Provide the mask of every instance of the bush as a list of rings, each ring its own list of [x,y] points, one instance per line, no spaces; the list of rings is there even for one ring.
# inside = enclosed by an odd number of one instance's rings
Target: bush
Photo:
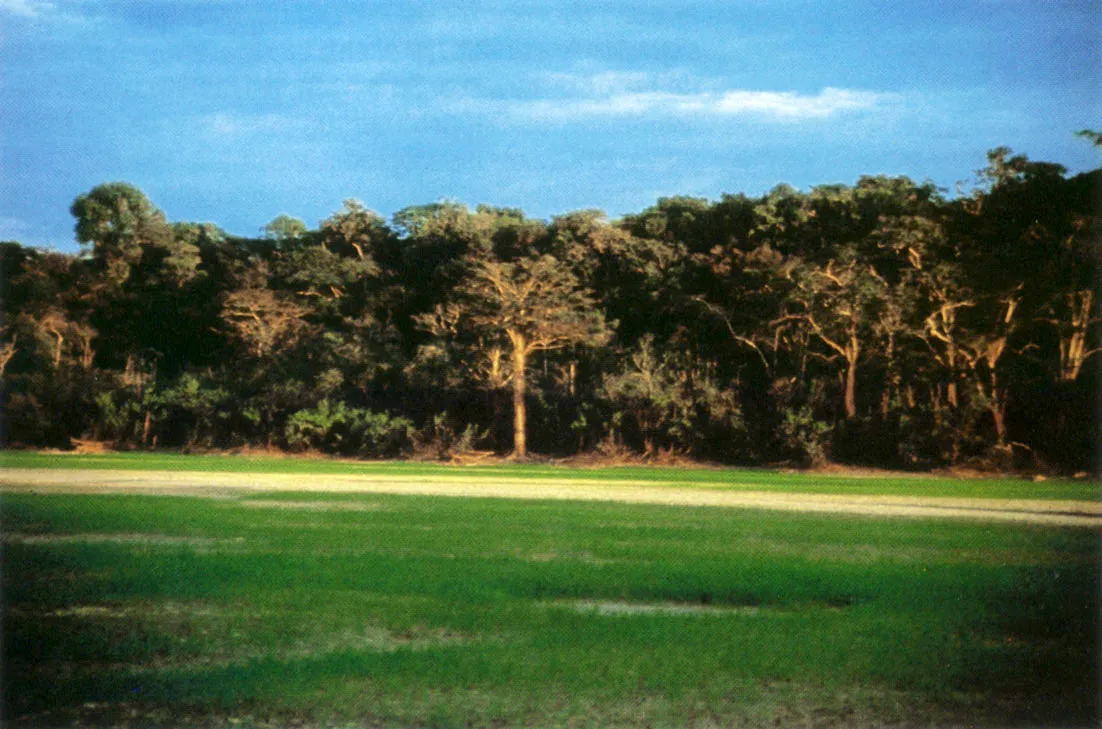
[[[103,392],[96,395],[95,400],[98,411],[96,430],[97,440],[110,440],[117,444],[142,441],[142,420],[145,410],[141,401],[133,397],[128,397],[126,392],[118,393]]]
[[[804,406],[785,412],[780,431],[784,442],[795,460],[804,466],[819,466],[829,461],[829,445],[832,428],[829,424],[815,418],[810,407]]]
[[[612,432],[624,436],[624,424],[630,427],[627,435],[641,441],[645,456],[655,455],[662,450],[697,454],[711,443],[724,441],[745,430],[738,393],[717,380],[709,363],[672,345],[665,352],[655,344],[653,335],[646,334],[619,369],[604,376],[599,395],[612,413]],[[572,427],[584,427],[584,420],[579,420]]]
[[[84,371],[77,368],[62,368],[57,371],[24,374],[6,377],[0,388],[0,444],[68,448],[73,437],[85,437],[92,432],[97,412],[96,397],[111,385],[100,378],[100,371]]]
[[[769,387],[769,395],[775,419],[775,432],[777,453],[785,460],[805,467],[821,465],[830,461],[832,441],[835,428],[825,417],[827,395],[822,383],[814,382],[809,388],[795,377],[775,378]]]
[[[413,434],[413,446],[415,455],[420,458],[429,459],[444,460],[456,454],[471,451],[488,437],[488,433],[469,422],[462,431],[457,430],[446,411],[433,416],[432,422]]]
[[[203,377],[190,373],[184,373],[171,387],[153,393],[149,399],[158,425],[157,430],[162,436],[162,445],[180,444],[188,448],[198,447],[203,448],[212,447],[223,441],[230,417],[232,397],[229,391],[217,385],[209,375]]]
[[[327,399],[322,399],[315,408],[299,410],[291,415],[285,428],[285,436],[288,447],[294,450],[316,449],[328,453],[374,457],[384,457],[397,455],[409,449],[413,429],[412,422],[403,417],[397,417],[360,408],[352,408],[339,401],[334,405]]]

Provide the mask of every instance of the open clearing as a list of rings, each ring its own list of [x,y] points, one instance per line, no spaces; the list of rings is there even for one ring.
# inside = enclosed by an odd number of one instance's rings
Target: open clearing
[[[738,472],[698,475],[693,479],[599,478],[578,469],[541,474],[391,467],[372,473],[249,473],[236,463],[221,471],[9,467],[1,471],[4,727],[346,727],[917,727],[1098,726],[1100,584],[1097,559],[1101,526],[1097,500],[1055,498],[1066,486],[1046,484],[1048,499],[1022,499],[868,493],[879,482],[867,478],[860,493],[799,493],[799,478],[784,480],[785,491],[767,491],[768,478],[738,484]],[[971,484],[934,485],[967,495]]]
[[[574,470],[572,479],[544,477],[519,480],[511,477],[464,473],[459,468],[454,475],[260,473],[52,469],[0,469],[0,488],[47,492],[100,493],[114,492],[217,497],[244,491],[342,493],[379,493],[488,498],[606,501],[627,503],[762,509],[897,517],[954,518],[1071,526],[1102,525],[1102,502],[1050,499],[968,498],[855,494],[785,493],[738,488],[737,482],[724,489],[683,487],[674,482],[650,481],[603,481]]]

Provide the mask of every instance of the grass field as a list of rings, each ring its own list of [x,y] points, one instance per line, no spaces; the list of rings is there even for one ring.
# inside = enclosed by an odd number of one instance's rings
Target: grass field
[[[5,726],[594,726],[1097,726],[1099,577],[1097,529],[785,514],[751,510],[382,495],[253,493],[218,498],[6,493],[0,503],[3,537],[3,673]],[[139,468],[163,468],[192,461],[160,457],[129,461]],[[723,471],[682,472],[722,485]],[[271,461],[260,467],[304,468],[300,461]],[[309,468],[351,468],[355,465],[311,462]]]
[[[120,453],[73,455],[0,450],[0,468],[59,468],[105,470],[149,470],[382,476],[453,476],[459,472],[474,477],[506,477],[511,479],[586,478],[616,483],[626,481],[720,489],[862,495],[868,494],[976,498],[1055,499],[1102,501],[1102,484],[1096,479],[1053,479],[1039,482],[1014,477],[971,479],[913,474],[878,475],[859,478],[845,474],[783,472],[764,469],[684,468],[636,466],[572,469],[554,465],[516,465],[460,466],[410,462],[359,462],[320,458],[308,459],[257,456]]]

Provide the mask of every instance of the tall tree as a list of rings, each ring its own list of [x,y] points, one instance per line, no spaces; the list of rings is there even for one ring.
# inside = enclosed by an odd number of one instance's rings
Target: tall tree
[[[791,291],[786,312],[773,323],[779,327],[794,325],[802,328],[826,350],[819,354],[825,360],[841,359],[843,366],[843,405],[846,419],[854,419],[858,413],[856,398],[858,367],[868,354],[868,341],[873,335],[873,327],[878,322],[887,325],[883,315],[887,313],[888,285],[871,267],[864,265],[849,251],[821,266],[816,265],[800,267],[793,273],[797,284]]]
[[[512,362],[514,457],[523,459],[527,454],[527,419],[526,398],[529,361],[533,353],[560,349],[573,344],[599,346],[608,340],[612,332],[602,314],[595,306],[592,294],[581,287],[577,278],[570,269],[551,256],[523,257],[511,263],[494,258],[472,261],[470,277],[461,287],[454,306],[462,326],[481,334],[488,347],[502,347]]]
[[[146,248],[155,245],[168,246],[172,239],[172,232],[164,216],[136,186],[122,182],[100,184],[87,193],[79,196],[71,206],[71,213],[76,219],[75,231],[78,242],[91,245],[93,259],[111,283],[120,284],[130,277],[132,267],[139,264]]]
[[[281,214],[260,229],[265,238],[276,242],[282,248],[293,246],[295,241],[305,236],[308,230],[304,221],[286,214]]]

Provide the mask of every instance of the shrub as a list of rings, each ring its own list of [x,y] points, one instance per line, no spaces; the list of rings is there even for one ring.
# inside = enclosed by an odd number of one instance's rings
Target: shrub
[[[829,443],[832,427],[827,423],[816,419],[810,407],[803,406],[786,412],[780,430],[784,443],[797,461],[806,466],[819,466],[829,461]]]
[[[397,455],[409,449],[413,427],[408,419],[346,406],[342,401],[337,401],[335,405],[327,398],[320,401],[316,407],[297,411],[289,418],[285,428],[286,444],[293,450],[315,449],[328,453],[374,457],[383,457]]]
[[[201,377],[192,373],[183,373],[172,387],[156,392],[149,398],[155,418],[159,424],[158,430],[164,433],[163,445],[180,443],[187,447],[213,447],[223,438],[230,413],[232,398],[227,389],[217,386],[209,375]]]
[[[474,450],[480,442],[484,441],[488,436],[487,432],[478,428],[472,423],[468,423],[462,431],[458,430],[446,411],[433,416],[432,422],[413,434],[413,446],[415,455],[420,458],[443,460],[456,454]]]

